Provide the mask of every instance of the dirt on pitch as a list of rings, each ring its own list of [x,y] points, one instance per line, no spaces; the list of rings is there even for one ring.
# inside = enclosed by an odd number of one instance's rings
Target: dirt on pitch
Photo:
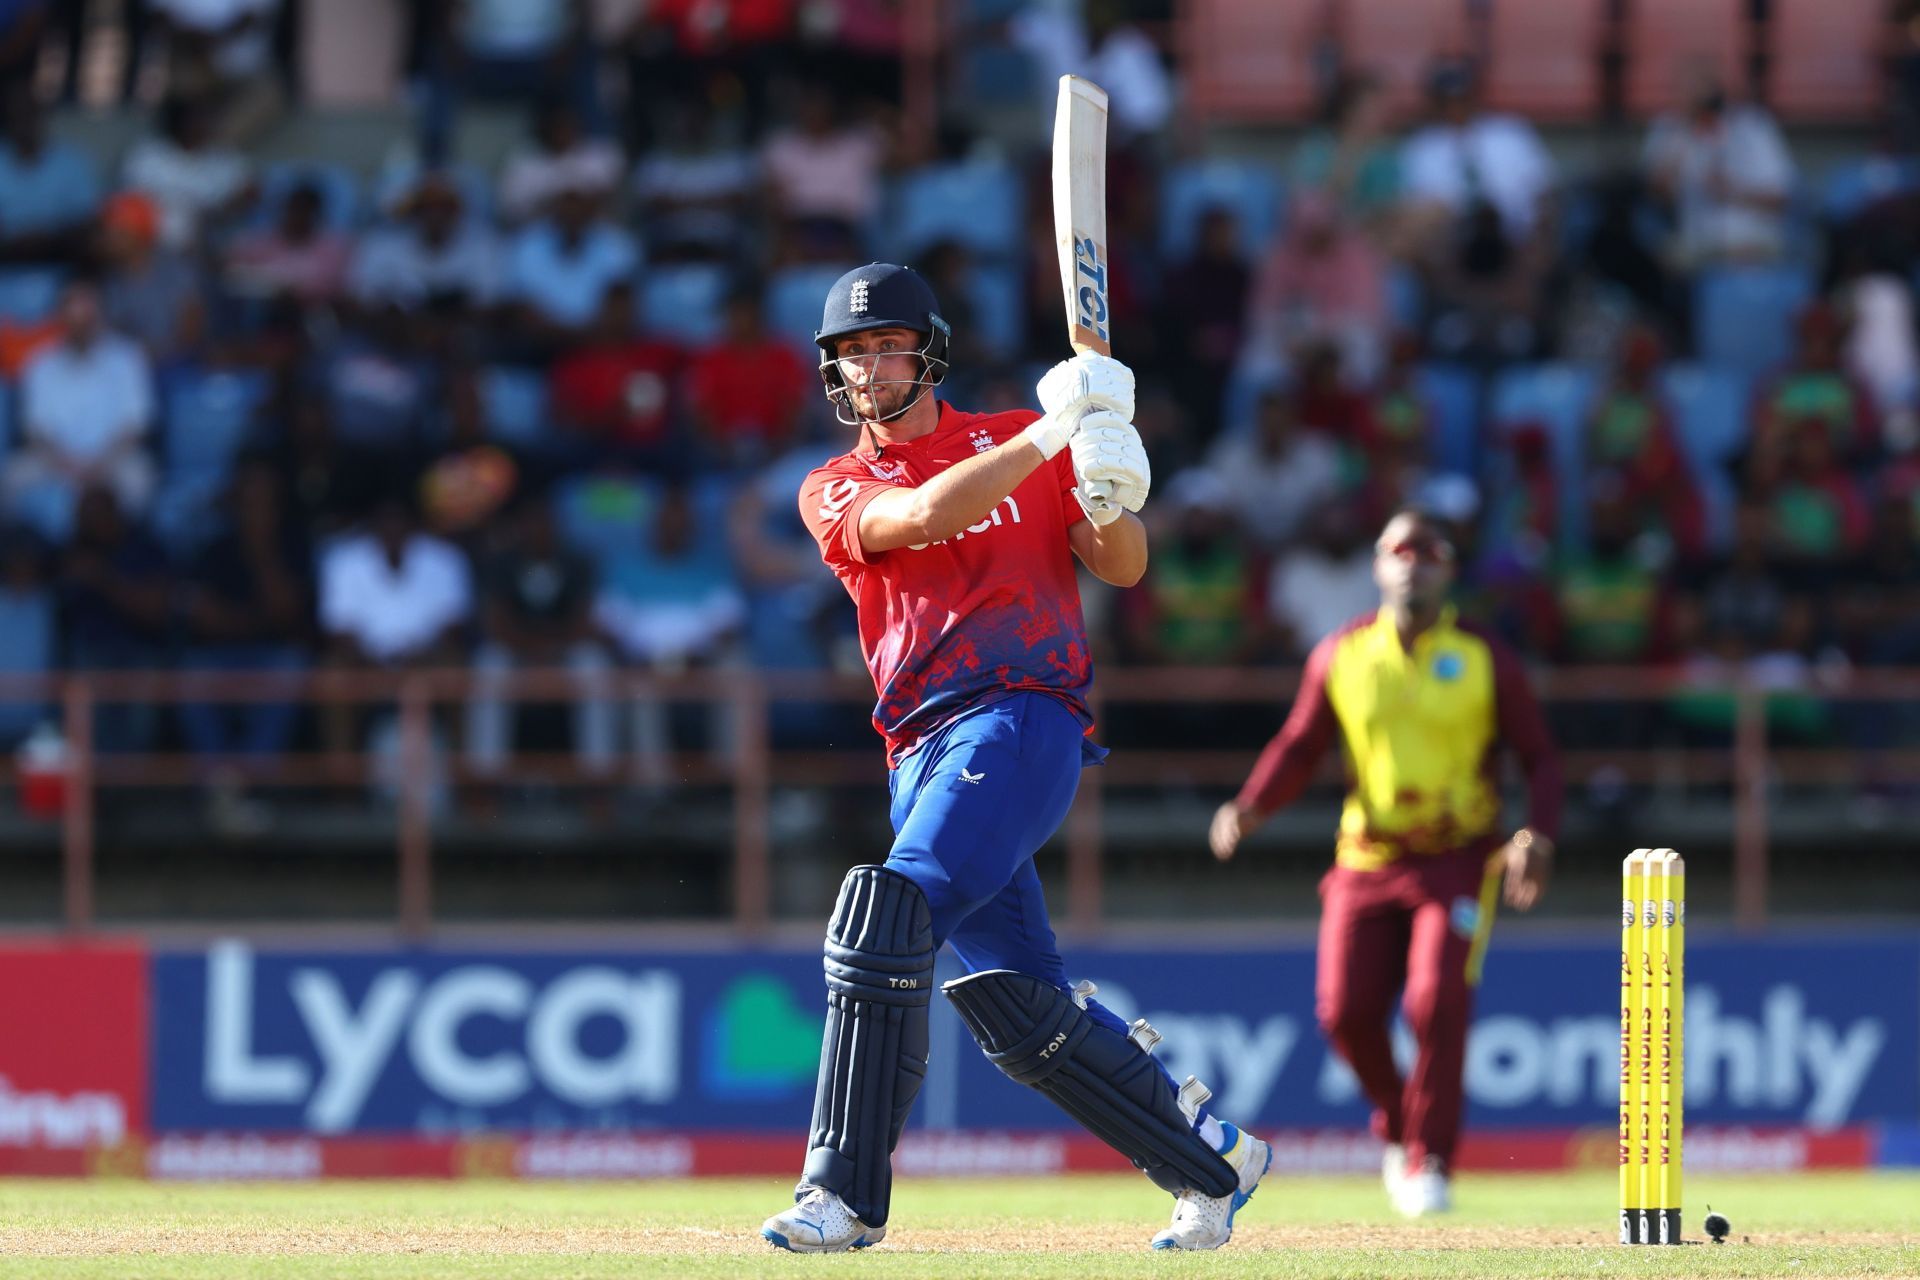
[[[0,1253],[20,1256],[98,1258],[125,1255],[271,1256],[294,1255],[426,1255],[445,1254],[713,1256],[765,1254],[770,1247],[753,1232],[689,1228],[538,1228],[468,1224],[389,1229],[343,1224],[337,1227],[273,1229],[154,1225],[17,1229],[0,1228]],[[1361,1224],[1267,1227],[1249,1223],[1236,1228],[1232,1252],[1323,1248],[1430,1250],[1607,1246],[1614,1242],[1610,1232],[1512,1227],[1425,1227]],[[877,1251],[919,1254],[1000,1254],[1137,1252],[1152,1231],[1105,1224],[1060,1226],[1023,1223],[958,1229],[899,1228]],[[1912,1238],[1895,1233],[1788,1232],[1749,1237],[1751,1243],[1774,1245],[1901,1245]]]

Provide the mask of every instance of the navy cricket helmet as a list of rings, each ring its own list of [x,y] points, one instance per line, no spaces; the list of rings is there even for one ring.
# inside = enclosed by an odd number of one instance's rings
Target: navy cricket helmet
[[[842,421],[852,426],[859,419],[847,416],[847,389],[834,354],[836,340],[862,331],[897,327],[917,332],[925,336],[918,352],[922,362],[920,377],[914,381],[922,390],[887,418],[904,413],[927,389],[938,385],[947,374],[951,329],[939,313],[938,301],[931,287],[918,273],[905,266],[875,262],[848,272],[832,285],[824,303],[821,326],[814,337],[821,350],[820,373],[828,395]]]

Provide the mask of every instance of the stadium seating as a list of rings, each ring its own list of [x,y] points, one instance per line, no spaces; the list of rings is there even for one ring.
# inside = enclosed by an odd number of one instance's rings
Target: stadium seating
[[[1192,252],[1200,218],[1209,207],[1226,206],[1239,220],[1243,249],[1253,259],[1263,255],[1280,222],[1284,190],[1279,176],[1271,166],[1250,160],[1221,158],[1173,166],[1164,180],[1161,215],[1162,255],[1176,262]]]
[[[1429,68],[1436,58],[1465,56],[1469,51],[1467,0],[1340,0],[1338,26],[1343,58],[1350,65],[1365,67],[1381,75],[1388,97],[1403,114],[1417,113],[1425,98],[1425,82]]]
[[[1328,32],[1331,0],[1192,0],[1182,8],[1178,36],[1185,76],[1185,107],[1199,117],[1265,120],[1304,116],[1314,99],[1314,54]]]
[[[0,271],[0,318],[18,323],[33,323],[43,320],[52,313],[56,305],[62,281],[61,272],[50,268],[13,268]]]
[[[1920,166],[1911,160],[1887,155],[1875,155],[1843,162],[1826,173],[1820,184],[1819,213],[1826,220],[1836,222],[1847,221],[1881,198],[1920,189]]]
[[[1887,5],[1883,0],[1772,0],[1767,36],[1770,69],[1767,99],[1775,112],[1789,120],[1854,121],[1871,119],[1880,107],[1886,82],[1879,55]]]
[[[301,181],[313,181],[321,191],[326,225],[332,230],[344,232],[356,227],[363,216],[363,197],[359,181],[351,171],[341,165],[312,162],[281,162],[267,166],[261,177],[261,197],[253,212],[252,221],[255,226],[268,226],[276,219],[287,196]]]
[[[854,264],[810,265],[785,268],[774,273],[769,279],[766,292],[765,319],[769,332],[792,342],[810,360],[818,356],[812,336],[819,327],[824,301],[831,285]]]
[[[1746,82],[1745,59],[1751,43],[1745,0],[1627,0],[1625,46],[1627,62],[1626,101],[1630,113],[1652,115],[1679,107],[1692,69],[1703,64],[1715,68],[1730,93],[1744,88]]]
[[[1477,472],[1479,441],[1478,425],[1482,391],[1480,377],[1465,366],[1436,362],[1421,366],[1415,373],[1415,385],[1434,416],[1434,437],[1430,454],[1439,470],[1471,475]]]
[[[1490,105],[1499,110],[1522,113],[1541,121],[1583,119],[1600,110],[1602,85],[1599,63],[1609,0],[1495,0],[1490,4],[1484,86]]]
[[[639,324],[648,332],[685,345],[699,345],[716,339],[723,329],[725,297],[730,286],[729,270],[723,265],[703,263],[691,263],[653,268],[643,273],[637,303]]]
[[[973,323],[978,329],[978,339],[995,358],[1005,360],[1017,357],[1022,350],[1024,337],[1023,321],[1026,314],[1023,299],[1023,284],[1020,267],[1012,264],[985,264],[974,266],[967,283]]]
[[[1572,364],[1544,363],[1508,369],[1495,376],[1489,394],[1489,427],[1498,438],[1517,425],[1535,423],[1548,432],[1557,487],[1571,500],[1584,492],[1584,435],[1597,388],[1593,373]],[[1584,508],[1579,500],[1561,502],[1559,534],[1564,541],[1575,544],[1584,534]]]
[[[547,389],[545,380],[538,372],[511,366],[491,366],[482,371],[479,384],[483,415],[489,435],[496,440],[513,445],[529,446],[536,445],[546,426]]]
[[[1719,467],[1743,448],[1747,439],[1749,382],[1735,372],[1695,362],[1670,364],[1661,374],[1661,392],[1674,419],[1679,442],[1698,472]]]
[[[1695,285],[1695,346],[1701,360],[1718,368],[1750,377],[1761,374],[1780,364],[1791,352],[1793,318],[1812,296],[1813,284],[1804,270],[1789,266],[1710,269],[1702,274]]]
[[[165,473],[172,475],[189,475],[223,481],[254,428],[256,414],[272,388],[269,377],[258,371],[185,366],[171,371],[162,380],[162,442]]]
[[[1018,175],[1006,164],[995,162],[965,162],[927,166],[906,174],[896,181],[891,192],[892,215],[886,222],[891,242],[887,251],[897,261],[910,261],[935,242],[946,240],[958,242],[980,257],[997,258],[1017,253],[1023,245],[1024,192]]]

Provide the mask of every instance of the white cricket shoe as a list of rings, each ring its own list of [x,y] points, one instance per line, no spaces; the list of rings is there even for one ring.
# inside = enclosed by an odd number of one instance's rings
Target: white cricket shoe
[[[1396,1207],[1406,1217],[1413,1218],[1451,1212],[1450,1180],[1443,1163],[1437,1157],[1427,1157],[1419,1171],[1405,1174],[1395,1199]]]
[[[1153,1249],[1209,1250],[1221,1247],[1230,1241],[1235,1213],[1246,1204],[1272,1163],[1272,1149],[1268,1144],[1242,1129],[1236,1146],[1223,1155],[1238,1172],[1239,1180],[1236,1190],[1224,1197],[1211,1197],[1191,1188],[1178,1194],[1171,1225],[1153,1238]]]
[[[1382,1181],[1390,1202],[1397,1207],[1406,1177],[1406,1152],[1403,1144],[1388,1143],[1384,1148],[1382,1159]]]
[[[885,1227],[872,1228],[860,1221],[837,1194],[825,1188],[809,1187],[801,1199],[788,1209],[767,1219],[761,1230],[762,1237],[777,1247],[796,1252],[839,1252],[867,1247],[881,1241],[886,1233]]]

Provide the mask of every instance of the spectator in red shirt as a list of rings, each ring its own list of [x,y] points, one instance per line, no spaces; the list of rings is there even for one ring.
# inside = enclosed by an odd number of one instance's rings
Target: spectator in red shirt
[[[768,459],[791,437],[813,374],[786,343],[765,333],[757,289],[738,290],[726,303],[726,324],[722,339],[694,356],[687,373],[687,395],[698,448],[722,466],[737,467]]]
[[[590,326],[586,343],[557,360],[550,374],[550,400],[559,424],[580,434],[598,453],[611,449],[645,467],[664,466],[675,443],[675,385],[685,359],[678,346],[640,334],[636,327],[634,289],[623,281],[609,288]]]

